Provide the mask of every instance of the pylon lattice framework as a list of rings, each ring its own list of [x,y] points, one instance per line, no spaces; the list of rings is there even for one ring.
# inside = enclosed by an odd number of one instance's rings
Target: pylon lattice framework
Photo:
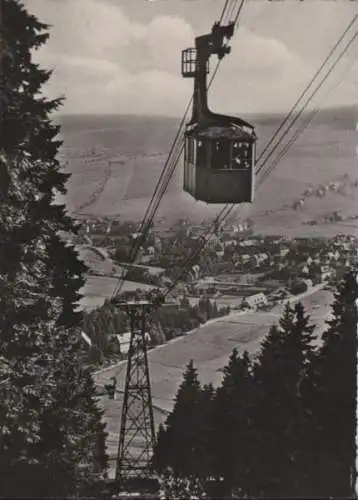
[[[155,438],[154,422],[146,343],[146,315],[153,305],[150,301],[136,301],[123,304],[130,318],[131,330],[130,344],[128,354],[127,367],[118,451],[116,473],[116,480],[121,481],[132,477],[143,478],[149,477],[151,470],[151,463]]]

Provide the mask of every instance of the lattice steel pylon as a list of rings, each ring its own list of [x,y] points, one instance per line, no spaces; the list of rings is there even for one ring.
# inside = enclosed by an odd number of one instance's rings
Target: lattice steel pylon
[[[154,420],[148,362],[147,353],[146,324],[146,315],[153,307],[153,302],[144,300],[124,302],[120,304],[126,311],[130,318],[131,330],[130,344],[128,353],[127,366],[121,422],[118,452],[116,468],[116,480],[118,484],[128,479],[144,479],[150,477],[152,472],[151,463],[155,438]]]

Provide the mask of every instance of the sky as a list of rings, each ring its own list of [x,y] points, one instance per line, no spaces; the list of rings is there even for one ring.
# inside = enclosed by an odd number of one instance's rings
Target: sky
[[[181,50],[194,45],[194,37],[210,31],[213,22],[219,18],[225,1],[219,0],[24,0],[25,6],[42,21],[51,24],[50,38],[47,44],[34,54],[34,59],[44,67],[55,70],[44,92],[50,97],[67,96],[62,113],[161,115],[182,116],[193,89],[193,79],[182,79],[180,66]],[[231,43],[232,51],[222,62],[209,94],[210,107],[217,112],[240,114],[282,112],[289,110],[358,11],[358,2],[316,0],[271,2],[256,0],[247,0],[241,12],[239,26]],[[358,57],[358,37],[313,101],[310,106],[328,107],[358,103]],[[347,36],[346,41],[358,30],[358,19]],[[213,55],[210,67],[215,68],[216,61]]]

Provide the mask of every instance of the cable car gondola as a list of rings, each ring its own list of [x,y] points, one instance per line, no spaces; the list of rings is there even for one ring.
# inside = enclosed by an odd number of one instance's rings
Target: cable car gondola
[[[207,75],[209,71],[209,59],[212,54],[217,54],[219,59],[230,52],[230,47],[224,46],[224,40],[232,37],[234,30],[234,22],[225,26],[215,23],[210,34],[195,38],[195,48],[186,49],[182,51],[182,77],[194,77],[194,88],[192,117],[185,130],[184,159],[184,190],[199,201],[203,201],[209,204],[222,203],[235,203],[252,202],[254,195],[255,155],[256,135],[253,126],[239,118],[214,113],[209,110],[207,100]]]

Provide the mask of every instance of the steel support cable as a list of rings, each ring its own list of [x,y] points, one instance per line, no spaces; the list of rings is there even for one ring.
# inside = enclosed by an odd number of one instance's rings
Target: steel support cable
[[[171,170],[165,172],[165,187],[160,187],[160,192],[154,203],[154,208],[152,209],[152,213],[147,221],[146,225],[140,234],[139,238],[135,241],[130,254],[129,259],[129,264],[133,264],[136,258],[141,247],[146,240],[154,217],[159,207],[161,201],[165,193],[166,189],[173,174],[175,169],[176,164],[180,157],[183,146],[180,143],[179,150],[180,151],[176,151],[176,159],[169,168]],[[113,293],[112,294],[112,298],[120,292],[123,285],[126,272],[126,266],[124,266],[118,283]]]
[[[236,26],[243,6],[245,1],[246,0],[241,0],[241,2],[237,11],[234,21],[234,25]],[[237,4],[237,0],[233,0],[232,5],[232,7],[230,13],[227,18],[227,22],[229,22]],[[210,86],[217,73],[221,61],[219,59],[219,61],[215,69],[209,84],[208,88],[210,88]],[[226,210],[228,206],[227,206],[222,209],[222,210],[216,218],[220,218],[221,214]],[[227,217],[231,212],[234,206],[232,206],[226,215],[223,220],[225,220]],[[225,5],[224,10],[228,5],[228,0]],[[214,222],[215,225],[218,222]]]
[[[167,290],[165,297],[175,288],[186,270],[187,264],[193,264],[204,248],[208,239],[215,230],[218,223],[222,224],[235,206],[235,204],[230,205],[226,205],[220,212],[214,221],[212,231],[204,237],[202,237],[202,241],[200,247],[195,251],[193,255],[188,258],[183,266],[180,274],[176,279],[175,283]],[[285,146],[276,159],[264,173],[263,173],[258,182],[258,186],[262,185],[268,176],[273,170],[285,155],[291,146],[320,112],[320,108],[316,108],[311,111],[307,119],[301,125]],[[356,33],[349,42],[340,56],[341,58],[349,47],[357,37],[358,33]],[[316,91],[325,83],[323,81],[320,86]],[[338,62],[338,59],[335,63],[335,66]],[[171,366],[176,368],[175,364]],[[328,77],[326,74],[325,81]],[[120,370],[124,369],[121,366]],[[334,87],[339,83],[338,81]],[[329,89],[329,92],[333,89]]]
[[[202,241],[200,247],[195,251],[193,255],[188,258],[182,268],[182,271],[173,284],[166,292],[165,297],[176,287],[178,282],[186,271],[187,265],[195,261],[205,247],[208,239],[216,229],[219,222],[219,227],[227,218],[235,207],[235,203],[230,205],[226,205],[220,212],[213,223],[213,229],[206,237],[202,237]],[[294,134],[276,159],[262,175],[258,181],[258,187],[262,184],[285,155],[291,146],[318,114],[320,110],[315,108],[310,114],[308,118]],[[322,86],[334,69],[345,53],[357,37],[358,33],[356,32],[340,54],[322,81],[315,90],[313,94],[306,102],[300,113],[301,114],[307,105]],[[268,159],[269,155],[259,169],[257,173],[258,173],[262,170]],[[348,30],[358,16],[357,14],[346,31]],[[219,63],[212,78],[213,79],[218,69]],[[323,68],[328,59],[325,62],[321,67],[319,71]],[[296,119],[290,126],[289,129],[295,123]],[[266,145],[265,150],[270,146]],[[299,99],[295,106],[297,105],[300,99]]]
[[[226,205],[219,213],[212,225],[212,230],[205,236],[201,238],[201,244],[185,262],[180,273],[176,278],[174,283],[169,287],[165,295],[166,298],[176,286],[186,271],[188,266],[192,267],[195,261],[205,247],[209,237],[214,233],[218,225],[220,226],[227,218],[235,207],[235,203],[230,205]],[[300,127],[286,144],[283,149],[272,164],[263,172],[258,181],[258,186],[262,185],[270,174],[285,155],[292,145],[318,114],[320,112],[320,108],[316,108],[311,111],[307,119]],[[329,71],[314,91],[314,95],[318,92],[345,53],[352,44],[358,35],[358,31],[355,34],[346,45],[331,67]],[[330,92],[333,89],[329,89]]]
[[[191,105],[193,100],[193,94],[188,103],[181,121],[176,135],[173,142],[167,159],[161,172],[154,191],[142,221],[140,228],[140,235],[139,239],[135,241],[130,253],[130,263],[134,262],[140,248],[145,241],[154,217],[171,179],[184,148],[184,144],[182,131]],[[119,293],[122,288],[127,269],[124,265],[119,281],[112,294],[112,298]],[[219,60],[209,81],[208,90],[216,76],[220,66],[221,60]],[[175,159],[169,167],[168,166],[175,149],[178,145],[179,140],[181,143]],[[230,0],[226,0],[220,20],[221,23]],[[244,0],[242,0],[237,14],[235,20],[236,25]],[[219,215],[225,212],[225,207]],[[233,0],[235,6],[236,0]],[[153,210],[153,204],[155,207]]]
[[[134,243],[131,249],[129,257],[129,262],[133,264],[140,248],[147,238],[142,236],[149,231],[152,219],[153,219],[151,212],[153,212],[152,207],[158,196],[163,197],[161,184],[165,175],[166,174],[169,162],[178,143],[179,137],[181,133],[185,119],[191,104],[192,97],[188,104],[183,118],[181,121],[178,131],[171,147],[167,161],[165,163],[148,206],[139,229],[140,236]],[[126,273],[126,267],[124,267],[118,284],[112,295],[113,297],[120,289]]]
[[[166,297],[177,285],[180,280],[183,276],[185,272],[189,270],[188,266],[192,267],[194,264],[197,258],[201,253],[207,242],[209,237],[214,233],[219,224],[219,228],[228,215],[227,210],[228,212],[228,206],[226,205],[220,212],[217,216],[212,226],[213,226],[210,232],[200,238],[201,241],[199,246],[185,261],[181,267],[181,270],[178,275],[175,279],[174,283],[170,286],[164,296]],[[231,209],[229,206],[229,210]]]
[[[183,117],[180,124],[179,129],[176,136],[170,151],[166,163],[163,168],[159,179],[158,180],[156,187],[151,200],[150,205],[152,204],[155,196],[159,190],[164,193],[160,196],[163,196],[166,189],[165,186],[164,192],[160,188],[160,184],[167,170],[167,165],[168,167],[170,157],[172,156],[173,152],[178,140],[185,123],[186,118],[193,100],[193,96],[192,96],[187,106]],[[208,89],[209,89],[218,71],[221,61],[219,60],[217,64],[209,82]],[[244,1],[242,0],[238,14],[236,16],[236,21],[237,19]],[[148,215],[150,208],[148,207],[144,218]],[[175,167],[178,161],[179,160],[174,161]],[[166,186],[167,186],[171,178],[166,182]],[[181,145],[181,153],[184,145]],[[226,6],[224,6],[223,13],[224,13]]]
[[[146,211],[143,220],[141,224],[141,229],[143,229],[146,222],[148,218],[148,214],[150,213],[151,207],[157,195],[160,190],[160,186],[164,176],[169,163],[169,159],[170,159],[177,144],[180,139],[181,132],[185,124],[185,121],[189,111],[193,98],[193,96],[189,101],[187,106],[183,117],[180,124],[175,138],[172,145],[166,161],[162,170],[154,191]]]
[[[274,162],[271,163],[269,168],[263,173],[258,183],[259,187],[263,183],[272,172],[277,165],[285,155],[289,149],[302,133],[318,114],[320,111],[319,107],[310,112],[309,117],[301,125],[296,131],[295,133],[287,143],[283,149],[280,153],[276,158]]]
[[[285,136],[289,133],[290,129],[296,122],[302,114],[305,108],[320,89],[350,46],[351,46],[358,34],[357,32],[356,32],[340,53],[326,74],[305,103],[287,129],[281,136],[275,146],[274,146],[266,157],[261,166],[256,170],[256,176],[260,173],[273,153],[281,143]],[[281,156],[283,149],[279,155],[279,159],[274,160],[273,164],[276,166],[294,141],[293,140]],[[263,174],[264,178],[265,178],[272,172],[273,168],[269,167]],[[357,14],[346,29],[345,32],[346,34],[358,16]],[[328,56],[318,71],[321,72],[324,66],[328,62],[329,58]],[[311,83],[302,94],[300,100],[303,96],[316,78],[317,72]],[[273,140],[273,137],[265,147],[266,151]],[[258,184],[257,182],[258,188],[261,184],[263,182],[259,179]],[[331,57],[335,49],[331,49],[330,56]],[[283,122],[287,122],[288,118],[287,116]],[[340,41],[344,38],[341,36],[339,40]],[[336,49],[338,44],[334,44]],[[296,106],[299,101],[298,100],[294,107]],[[293,110],[289,111],[291,115]],[[283,123],[280,127],[282,129]],[[277,135],[278,130],[275,134]]]
[[[156,206],[158,198],[160,200],[164,194],[163,190],[163,186],[159,184],[163,182],[163,178],[167,176],[168,170],[168,161],[166,164],[162,171],[161,175],[156,187],[156,196],[152,196],[149,208],[148,206],[146,213],[139,230],[140,236],[134,243],[130,253],[129,260],[132,264],[135,259],[139,249],[144,242],[146,238],[146,234],[150,228],[151,223],[153,219],[153,212],[155,215],[156,208],[152,208]],[[177,140],[176,138],[175,144],[170,153],[171,158],[174,154],[176,158],[178,154],[176,149],[181,147],[182,137]],[[172,168],[172,164],[169,168],[171,170]]]
[[[188,258],[184,264],[182,271],[174,283],[169,289],[165,296],[167,296],[176,286],[178,282],[186,271],[186,266],[195,261],[195,260],[204,248],[210,235],[215,231],[219,219],[221,224],[225,221],[237,204],[227,204],[221,211],[212,225],[213,226],[212,230],[203,237],[200,247],[195,251],[193,255]],[[308,121],[307,119],[286,145],[274,162],[263,172],[258,182],[258,186],[261,186],[268,176],[281,160],[291,146],[317,115],[319,111],[313,110],[309,116]],[[300,113],[301,114],[307,105],[320,89],[334,69],[345,53],[352,44],[358,35],[358,31],[355,34],[346,45],[337,58],[330,69],[316,88],[311,96],[305,104]],[[261,172],[266,163],[267,159],[265,161],[257,173]],[[283,137],[280,140],[281,143]],[[292,123],[290,127],[294,124]]]
[[[235,26],[237,25],[240,14],[244,4],[245,0],[241,0],[241,4],[240,4],[236,15],[234,21]]]
[[[287,122],[292,116],[295,110],[302,100],[307,92],[313,84],[320,74],[324,67],[338,47],[341,42],[352,26],[357,19],[358,18],[358,14],[356,14],[353,19],[346,28],[341,36],[330,51],[326,58],[314,75],[307,86],[304,89],[286,117],[281,124],[269,142],[268,142],[263,150],[258,157],[257,162],[261,160],[263,156],[274,141],[279,133]]]
[[[332,72],[345,53],[352,44],[357,37],[358,33],[357,31],[345,46],[336,59],[321,81],[316,87],[310,97],[308,98],[303,106],[292,121],[289,127],[281,137],[278,143],[274,146],[266,157],[263,161],[262,165],[257,169],[256,174],[259,174],[267,162],[279,145],[283,138],[287,135],[291,128],[297,121],[300,117],[304,111],[306,107],[312,100],[316,94],[320,89]]]
[[[227,22],[232,22],[232,20],[237,16],[234,16],[235,8],[237,4],[237,0],[233,0],[231,5],[231,9],[229,10],[228,8],[227,18]]]
[[[173,161],[169,168],[165,174],[165,179],[161,188],[159,196],[156,200],[152,214],[147,227],[147,232],[149,231],[151,223],[156,213],[162,199],[166,191],[170,181],[174,173],[184,149],[184,138],[182,135],[180,142],[179,149],[176,153],[176,156]],[[208,86],[209,89],[212,82],[216,75],[219,68],[220,62],[219,61],[214,71]]]
[[[184,138],[182,133],[180,140],[179,150],[176,154],[173,152],[172,157],[175,154],[175,158],[168,169],[166,169],[162,176],[162,180],[165,177],[163,184],[160,189],[160,192],[155,202],[155,207],[152,211],[150,218],[148,220],[150,225],[155,215],[161,201],[161,200],[165,193],[169,183],[175,171],[175,169],[178,163],[184,148]],[[208,90],[217,74],[221,61],[219,60],[215,68],[208,85]],[[189,108],[194,97],[192,97],[187,108]],[[185,116],[182,121],[184,123]],[[177,145],[179,144],[177,141]]]
[[[167,168],[174,150],[177,145],[180,135],[182,135],[182,129],[184,125],[191,105],[193,100],[193,94],[187,106],[175,138],[172,145],[167,159],[162,170],[151,199],[146,211],[140,227],[140,237],[134,243],[130,252],[129,261],[132,264],[135,260],[140,248],[144,243],[157,210],[172,176],[174,174],[175,168],[179,160],[181,152],[183,151],[184,143],[180,148],[180,152],[177,158],[171,166],[169,177],[167,175],[166,177],[164,190],[161,184],[164,177],[167,173]],[[119,281],[112,294],[112,298],[119,293],[122,287],[126,273],[126,266],[124,266]],[[208,89],[217,73],[221,61],[219,60],[209,83]],[[227,0],[222,11],[221,19],[223,18],[229,1]],[[155,198],[156,198],[155,208],[152,212],[150,216],[148,216]]]
[[[318,107],[315,107],[309,114],[306,120],[301,124],[300,128],[296,130],[295,134],[289,140],[276,158],[274,162],[270,164],[269,168],[265,170],[261,176],[257,185],[261,185],[267,177],[286,154],[288,150],[291,146],[319,113],[322,110]],[[344,50],[341,54],[339,58],[335,63],[335,65],[337,64],[346,51],[357,37],[358,35],[358,31],[347,44]],[[341,77],[335,84],[332,88],[328,89],[327,94],[333,90],[340,82]],[[326,75],[324,80],[321,84],[319,88],[322,86],[334,68],[331,68],[330,73]],[[350,67],[353,65],[351,63]]]
[[[140,248],[145,241],[151,225],[164,195],[178,163],[184,148],[183,134],[180,140],[181,143],[175,159],[168,168],[169,161],[167,161],[165,166],[162,171],[161,180],[165,177],[162,185],[158,189],[159,192],[154,203],[154,208],[152,208],[150,217],[147,219],[146,226],[139,238],[133,245],[130,255],[130,263],[134,263]],[[126,266],[124,266],[118,283],[112,294],[112,298],[120,292],[123,285],[126,272]],[[208,90],[216,76],[220,66],[221,60],[219,60],[215,68],[208,85]],[[178,143],[176,140],[172,147],[172,152],[174,148]],[[194,97],[192,97],[186,109],[188,109]],[[182,122],[186,119],[184,115]],[[179,133],[177,135],[178,138]],[[171,158],[172,153],[170,155]]]
[[[226,0],[219,20],[219,24],[223,23],[224,22],[224,18],[227,13],[226,11],[227,11],[230,1],[236,1],[234,0]]]

